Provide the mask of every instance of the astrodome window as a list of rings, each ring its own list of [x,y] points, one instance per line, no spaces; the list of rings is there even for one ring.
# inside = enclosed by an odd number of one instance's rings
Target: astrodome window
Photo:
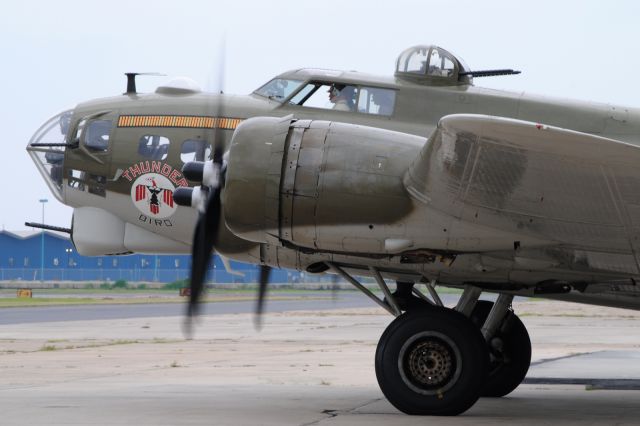
[[[280,102],[291,95],[303,82],[299,80],[289,79],[275,78],[258,89],[254,93]]]

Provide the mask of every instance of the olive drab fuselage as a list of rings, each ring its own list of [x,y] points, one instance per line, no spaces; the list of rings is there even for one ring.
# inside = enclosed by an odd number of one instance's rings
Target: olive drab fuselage
[[[595,269],[577,267],[570,261],[521,266],[513,253],[515,240],[518,249],[531,251],[527,258],[538,260],[551,257],[543,242],[533,237],[456,222],[443,211],[429,210],[428,201],[421,201],[407,191],[404,177],[442,118],[454,114],[476,114],[522,120],[640,145],[640,110],[612,105],[559,99],[479,88],[473,84],[473,75],[463,63],[443,49],[423,46],[430,55],[437,49],[441,60],[436,65],[414,59],[425,52],[410,49],[399,56],[395,77],[378,77],[360,73],[305,69],[286,71],[248,96],[204,93],[183,81],[162,86],[150,94],[133,93],[86,102],[46,123],[29,143],[64,142],[66,147],[27,147],[55,197],[74,208],[73,240],[81,254],[96,255],[135,252],[189,252],[197,210],[175,205],[170,195],[177,187],[191,185],[180,171],[186,161],[210,159],[212,143],[226,146],[227,180],[223,194],[223,219],[219,226],[219,252],[233,259],[321,273],[323,261],[339,261],[367,275],[367,266],[374,265],[392,277],[436,277],[444,284],[459,286],[471,281],[521,291],[547,279],[592,283],[622,279],[638,273],[632,246],[580,247],[584,251],[617,253],[616,261]],[[332,93],[340,92],[349,99],[340,108]],[[597,296],[584,294],[584,301],[598,303]],[[626,307],[627,299],[606,302]]]

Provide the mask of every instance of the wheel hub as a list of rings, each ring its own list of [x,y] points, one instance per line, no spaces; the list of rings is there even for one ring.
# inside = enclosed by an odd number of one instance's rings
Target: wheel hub
[[[414,336],[406,342],[400,352],[399,364],[401,377],[410,388],[421,394],[435,394],[449,389],[456,381],[460,373],[459,351],[453,342],[447,337],[439,333],[424,332]]]
[[[407,362],[411,378],[423,385],[430,387],[438,386],[446,382],[451,375],[453,368],[453,360],[450,351],[441,343],[433,340],[420,342],[409,352]]]

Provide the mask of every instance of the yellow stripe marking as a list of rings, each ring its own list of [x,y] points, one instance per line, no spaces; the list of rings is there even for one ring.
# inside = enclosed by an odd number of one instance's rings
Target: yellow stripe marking
[[[244,119],[238,118],[202,116],[186,116],[164,115],[123,115],[118,118],[118,127],[167,127],[190,128],[201,128],[212,129],[217,128],[235,130]]]

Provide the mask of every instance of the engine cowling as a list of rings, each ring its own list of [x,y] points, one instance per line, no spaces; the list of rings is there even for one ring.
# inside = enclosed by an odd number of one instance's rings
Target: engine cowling
[[[402,183],[402,177],[426,140],[420,137],[381,129],[326,121],[294,120],[290,117],[281,118],[260,117],[247,120],[236,129],[230,147],[225,188],[224,210],[226,223],[232,232],[242,238],[257,242],[288,241],[298,246],[324,250],[344,251],[384,252],[384,238],[389,235],[389,227],[400,222],[412,210],[412,202]]]

